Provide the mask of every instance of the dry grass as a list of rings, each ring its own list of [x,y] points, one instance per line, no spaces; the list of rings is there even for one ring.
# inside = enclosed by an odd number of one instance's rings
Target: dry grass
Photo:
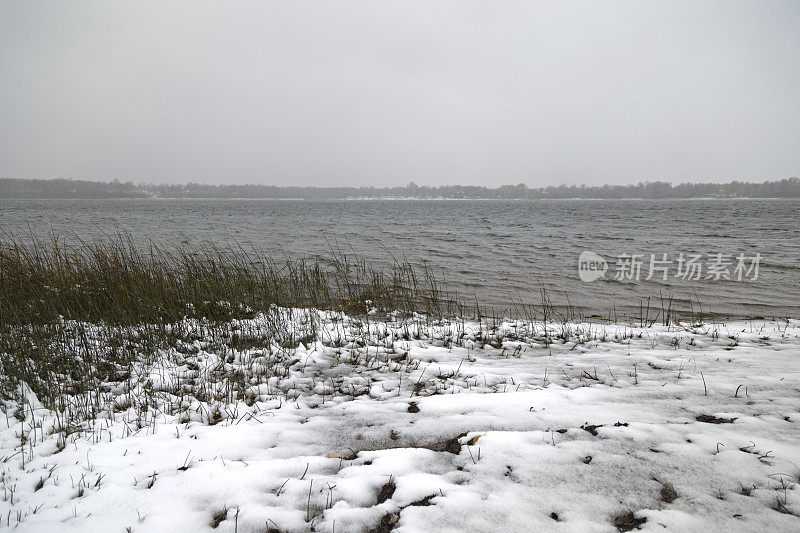
[[[187,317],[227,320],[246,317],[275,305],[285,307],[311,307],[359,313],[373,306],[388,310],[415,311],[437,314],[445,313],[448,303],[430,269],[397,262],[388,270],[373,269],[364,262],[333,250],[317,261],[277,261],[267,252],[229,245],[174,243],[153,243],[143,248],[135,245],[129,235],[120,234],[98,241],[67,246],[56,236],[45,242],[30,236],[23,239],[7,235],[0,239],[0,325],[14,325],[54,323],[62,319],[115,324],[134,324],[172,322]]]
[[[138,248],[129,235],[118,234],[91,243],[81,242],[66,245],[56,236],[45,242],[31,235],[24,238],[7,235],[0,236],[0,397],[11,398],[24,381],[49,406],[68,395],[82,394],[99,396],[102,382],[124,380],[130,365],[166,348],[189,348],[200,336],[222,347],[237,349],[267,345],[296,346],[315,335],[314,318],[310,312],[302,325],[287,308],[338,310],[357,316],[380,311],[418,312],[434,317],[456,313],[455,299],[445,299],[436,279],[428,268],[397,262],[387,270],[372,269],[365,262],[331,250],[327,257],[314,261],[275,261],[268,253],[232,245],[224,247],[212,244],[154,243]],[[256,331],[240,331],[231,322],[263,314],[267,325]],[[186,320],[201,321],[202,331],[188,330]],[[81,408],[90,418],[99,398]]]

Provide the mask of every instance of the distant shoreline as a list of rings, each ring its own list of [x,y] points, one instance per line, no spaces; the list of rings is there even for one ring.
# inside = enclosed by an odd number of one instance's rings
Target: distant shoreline
[[[413,182],[401,187],[309,187],[258,185],[214,185],[194,183],[178,184],[150,184],[114,181],[107,182],[80,180],[58,179],[53,180],[0,178],[0,199],[248,199],[271,200],[536,200],[609,200],[632,199],[642,200],[687,199],[765,199],[800,198],[800,178],[794,177],[771,181],[759,182],[695,183],[643,182],[630,185],[570,186],[565,185],[534,188],[521,184],[494,187],[451,185],[430,187],[417,185]]]
[[[705,201],[718,200],[722,201],[731,200],[796,200],[800,197],[718,197],[662,198],[631,197],[619,198],[583,197],[561,198],[451,198],[444,197],[432,198],[398,197],[399,198],[381,197],[363,198],[358,197],[354,198],[331,199],[337,201],[341,200],[354,201],[484,201],[507,202],[570,201],[639,201],[643,200],[650,201],[672,201],[676,200],[697,201]],[[242,200],[257,200],[258,198],[239,198]],[[306,199],[300,198],[299,200],[308,201],[313,199]],[[271,200],[285,200],[282,198],[275,198]],[[267,198],[259,198],[262,200],[267,200]],[[206,198],[209,199],[221,199],[219,198]]]
[[[672,197],[664,198],[631,197],[621,198],[584,198],[580,197],[568,198],[462,198],[436,197],[427,198],[409,197],[358,197],[336,198],[303,198],[259,197],[125,197],[16,197],[0,196],[0,200],[59,201],[68,201],[83,200],[87,201],[108,200],[124,200],[148,202],[175,201],[203,201],[207,200],[228,201],[280,201],[303,202],[380,201],[413,201],[426,202],[445,201],[464,202],[477,201],[500,202],[558,202],[581,201],[593,202],[620,201],[728,201],[751,200],[765,201],[769,200],[788,201],[800,199],[800,197],[701,197],[679,198]]]

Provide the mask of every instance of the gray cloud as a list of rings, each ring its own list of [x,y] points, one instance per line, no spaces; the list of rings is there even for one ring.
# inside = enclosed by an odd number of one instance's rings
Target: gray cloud
[[[572,2],[356,1],[119,2],[82,0],[70,2],[0,1],[0,177],[118,178],[139,181],[188,181],[319,185],[470,184],[628,183],[643,179],[712,180],[775,178],[800,174],[800,31],[800,3],[793,1]]]

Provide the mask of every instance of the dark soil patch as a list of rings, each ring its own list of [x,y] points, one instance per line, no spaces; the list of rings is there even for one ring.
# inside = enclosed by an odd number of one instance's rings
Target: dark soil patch
[[[215,512],[212,516],[211,528],[217,528],[222,521],[226,520],[227,516],[227,508],[224,508],[216,513]]]
[[[716,424],[724,424],[733,423],[737,418],[722,418],[711,415],[700,415],[696,417],[697,421],[705,423]]]
[[[383,516],[378,526],[370,531],[370,533],[387,533],[393,530],[400,518],[398,514],[394,513],[388,513]]]
[[[633,511],[629,511],[615,517],[613,523],[616,528],[621,532],[627,532],[636,529],[640,529],[641,525],[647,521],[646,517],[638,518],[635,517]]]
[[[382,486],[380,491],[377,497],[377,503],[380,504],[392,498],[395,491],[396,487],[395,483],[390,479],[387,483]]]
[[[589,424],[588,422],[585,424],[579,427],[588,432],[594,436],[598,436],[597,429],[606,426],[603,424]],[[618,421],[618,422],[614,423],[612,427],[628,427],[628,423],[624,423]],[[559,433],[566,432],[566,430],[559,430]]]
[[[466,436],[466,432],[445,441],[441,441],[433,444],[429,446],[424,446],[424,447],[433,451],[440,452],[445,452],[457,455],[460,454],[461,448],[461,444],[459,443],[459,439]]]
[[[660,497],[663,502],[668,503],[672,503],[679,497],[674,487],[669,483],[662,483],[662,488],[660,492]]]
[[[354,451],[350,449],[346,450],[348,451],[342,452],[342,459],[348,461],[352,461],[356,459],[357,457],[357,452]]]
[[[601,427],[604,427],[604,425],[591,425],[587,423],[579,427],[582,429],[588,432],[594,436],[598,436],[597,429]]]

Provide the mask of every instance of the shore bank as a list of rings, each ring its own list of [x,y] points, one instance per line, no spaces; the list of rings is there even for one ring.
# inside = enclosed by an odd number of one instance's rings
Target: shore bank
[[[380,318],[314,310],[274,309],[283,319],[266,314],[229,322],[224,333],[200,318],[181,321],[181,341],[125,364],[95,365],[94,386],[83,390],[65,377],[63,390],[45,400],[24,383],[4,403],[6,423],[0,423],[1,518],[22,531],[63,531],[105,528],[136,531],[413,531],[666,530],[794,531],[800,524],[800,367],[800,320],[634,326],[613,324],[433,319],[418,314]],[[69,342],[114,354],[108,329],[64,323],[65,331],[83,331]]]

